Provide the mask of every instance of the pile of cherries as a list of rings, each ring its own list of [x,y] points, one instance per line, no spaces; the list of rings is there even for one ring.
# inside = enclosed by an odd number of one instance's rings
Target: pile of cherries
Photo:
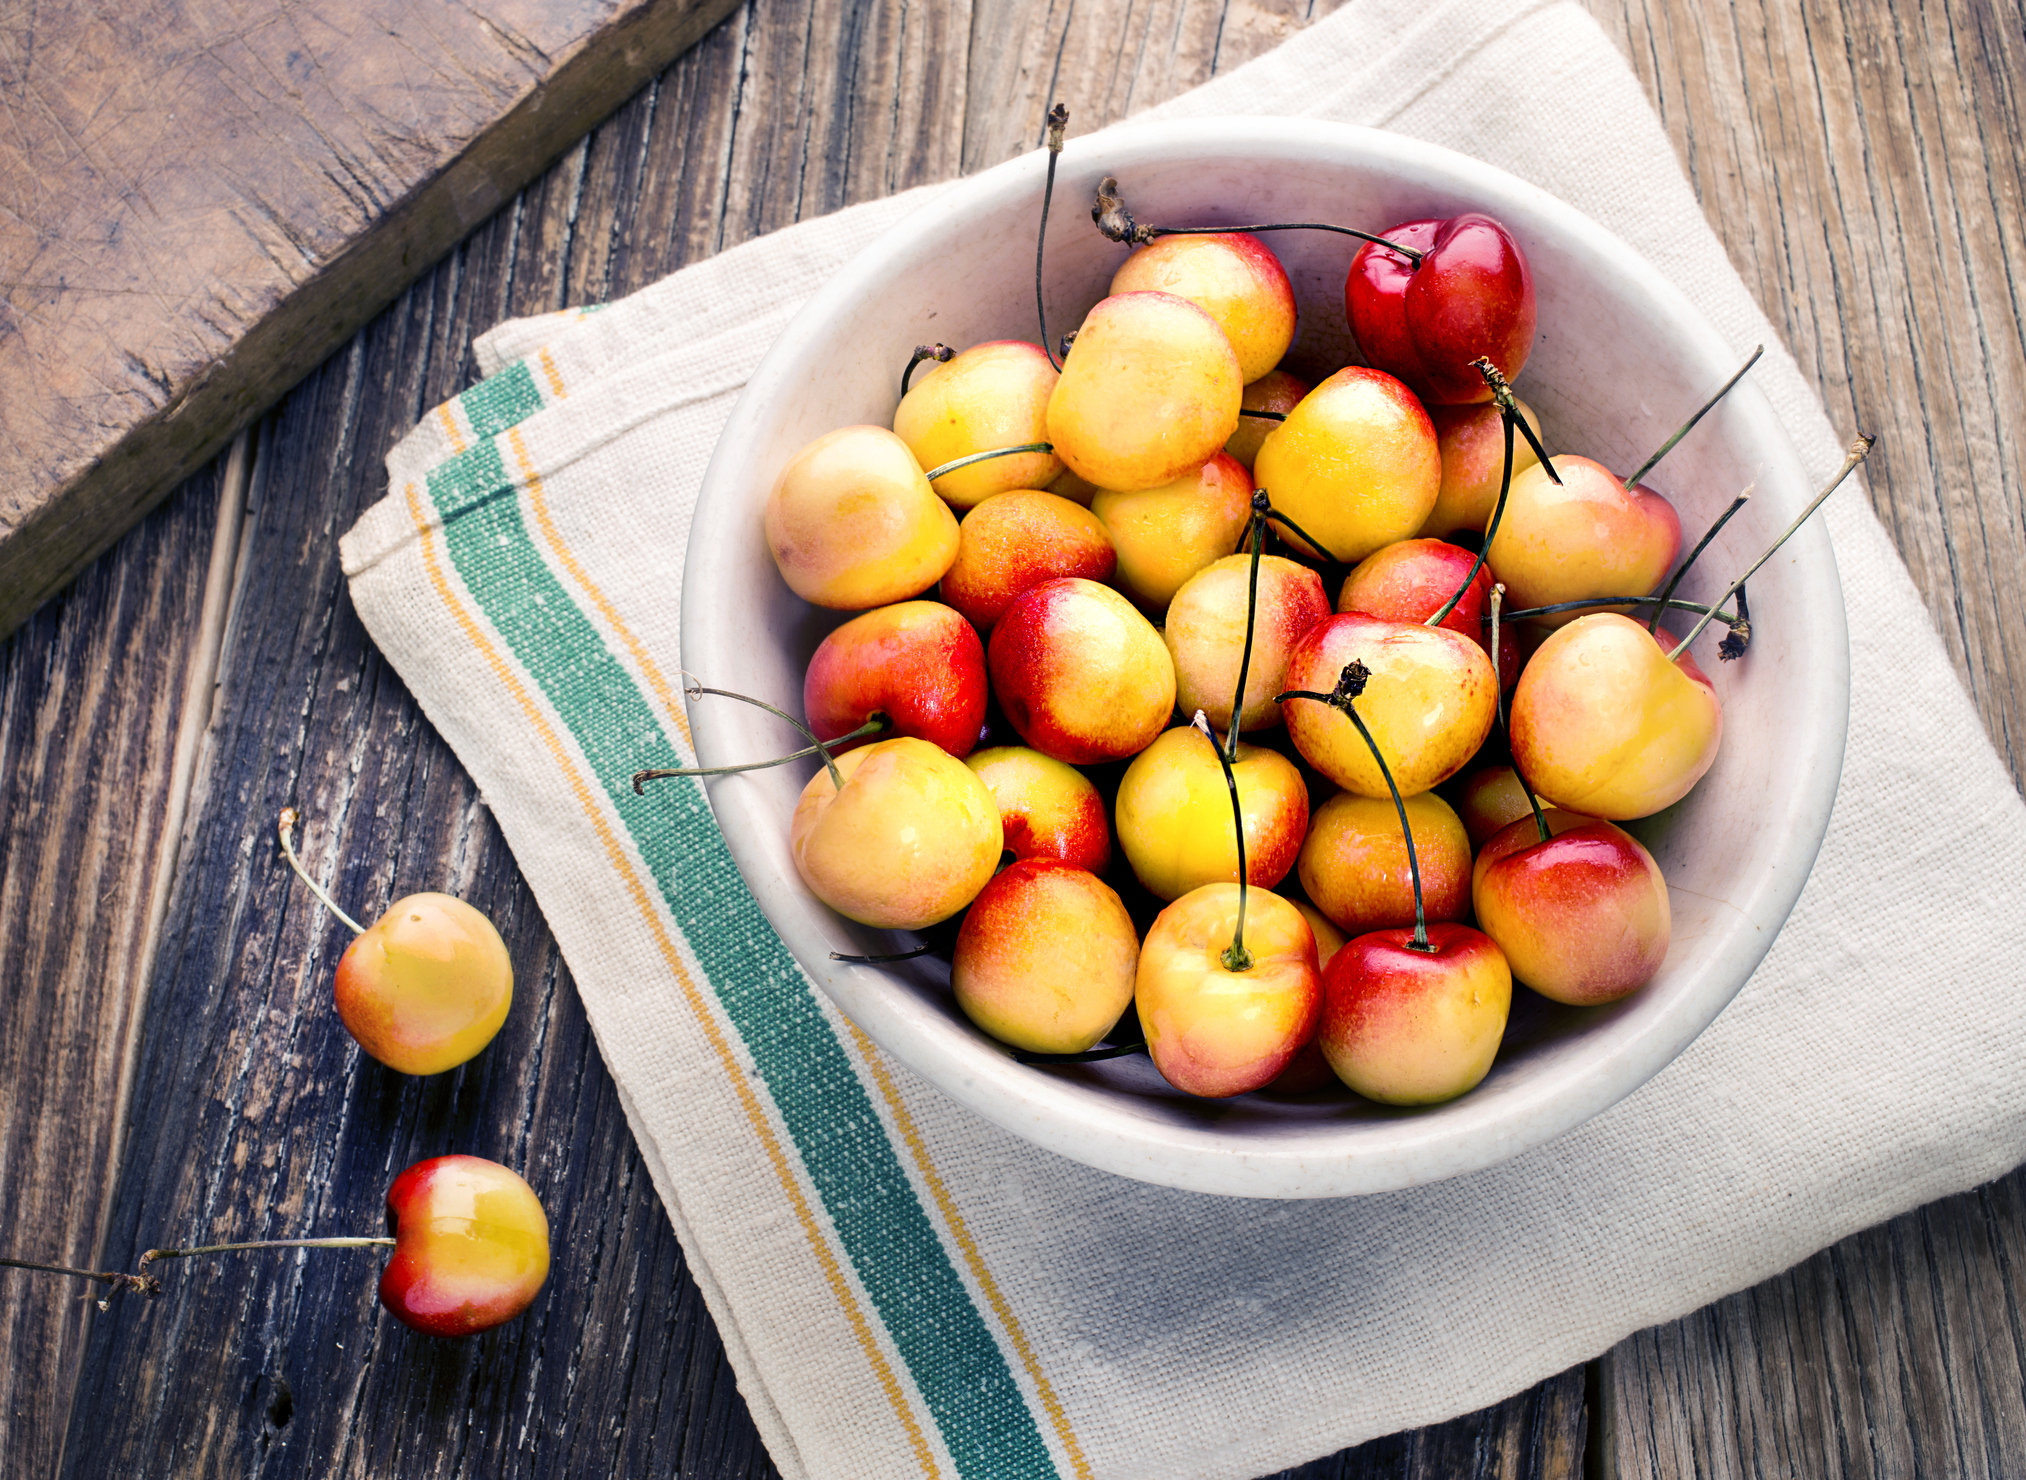
[[[1516,981],[1562,1004],[1606,1004],[1639,990],[1661,967],[1671,932],[1667,887],[1650,852],[1617,824],[1668,808],[1712,766],[1723,726],[1718,696],[1686,647],[1713,617],[1729,628],[1726,656],[1749,637],[1740,578],[1733,612],[1671,600],[1682,523],[1661,494],[1584,456],[1548,456],[1531,412],[1510,395],[1536,334],[1535,292],[1522,247],[1488,215],[1403,222],[1364,240],[1349,260],[1344,308],[1363,359],[1309,386],[1280,366],[1296,331],[1296,297],[1264,233],[1333,227],[1162,228],[1137,225],[1109,179],[1092,211],[1101,231],[1133,248],[1057,360],[1048,345],[1010,341],[917,350],[890,427],[847,426],[792,457],[765,501],[764,533],[783,580],[811,604],[860,613],[825,638],[806,671],[803,706],[818,770],[792,816],[791,852],[808,888],[853,921],[914,932],[963,915],[950,948],[955,999],[974,1023],[1033,1062],[1098,1057],[1143,1046],[1169,1083],[1203,1097],[1344,1085],[1388,1105],[1436,1104],[1474,1088],[1498,1053]],[[1684,639],[1658,624],[1669,608],[1700,617]]]

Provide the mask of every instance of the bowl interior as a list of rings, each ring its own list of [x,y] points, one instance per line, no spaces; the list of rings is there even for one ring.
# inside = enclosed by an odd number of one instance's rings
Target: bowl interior
[[[759,902],[810,975],[876,1042],[940,1088],[1007,1129],[1092,1166],[1166,1185],[1234,1195],[1308,1197],[1388,1190],[1479,1169],[1553,1137],[1629,1093],[1681,1051],[1740,989],[1794,903],[1823,835],[1843,753],[1848,681],[1841,595],[1826,535],[1816,523],[1791,541],[1749,584],[1754,643],[1743,662],[1717,663],[1713,636],[1696,645],[1724,707],[1725,735],[1714,769],[1677,807],[1632,826],[1667,874],[1673,912],[1673,942],[1660,976],[1628,1000],[1603,1009],[1563,1009],[1521,990],[1498,1062],[1478,1090],[1446,1106],[1403,1113],[1355,1099],[1199,1101],[1170,1090],[1143,1057],[1066,1070],[1023,1067],[963,1019],[933,958],[885,969],[833,963],[827,953],[893,951],[907,940],[845,922],[803,890],[787,850],[789,816],[812,767],[788,767],[715,780],[710,794],[730,846]],[[1376,131],[1302,121],[1211,120],[1118,130],[1072,142],[1061,158],[1046,258],[1050,335],[1074,328],[1126,253],[1093,230],[1086,209],[1103,174],[1116,175],[1138,220],[1166,225],[1322,220],[1376,229],[1417,217],[1486,209],[1508,224],[1530,257],[1539,303],[1539,338],[1515,390],[1541,414],[1547,445],[1629,471],[1737,367],[1750,347],[1727,345],[1685,299],[1613,236],[1539,190],[1465,157]],[[1033,271],[1043,160],[1031,155],[952,187],[856,260],[806,307],[760,366],[729,421],[699,494],[684,585],[682,661],[689,671],[799,712],[801,677],[812,649],[843,617],[804,605],[779,580],[760,533],[761,505],[780,468],[806,441],[843,425],[890,422],[902,366],[916,343],[1037,337]],[[1754,499],[1720,534],[1678,594],[1709,601],[1785,526],[1813,492],[1790,441],[1749,378],[1647,479],[1677,505],[1688,544],[1746,486]],[[1354,242],[1329,233],[1284,231],[1268,238],[1293,279],[1302,315],[1290,366],[1315,378],[1356,357],[1343,321],[1342,288]],[[690,714],[704,765],[778,753],[793,732],[751,707],[702,700]]]

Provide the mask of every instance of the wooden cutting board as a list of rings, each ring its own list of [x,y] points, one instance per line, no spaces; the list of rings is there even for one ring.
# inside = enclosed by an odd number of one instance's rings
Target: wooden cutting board
[[[169,491],[562,151],[734,8],[736,0],[194,0],[57,0],[0,17],[0,482],[0,637],[6,634]]]

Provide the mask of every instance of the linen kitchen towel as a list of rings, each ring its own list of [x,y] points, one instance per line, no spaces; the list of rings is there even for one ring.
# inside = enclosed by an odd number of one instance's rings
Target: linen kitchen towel
[[[2025,939],[2026,811],[1958,685],[1908,577],[1854,484],[1825,509],[1848,603],[1853,679],[1850,741],[1836,811],[1810,883],[1770,954],[1737,999],[1674,1064],[1609,1111],[1546,1146],[1485,1172],[1390,1195],[1296,1204],[1189,1195],[1116,1179],[1039,1151],[957,1107],[882,1055],[809,984],[746,892],[693,781],[633,796],[632,772],[689,758],[675,665],[687,513],[718,429],[766,345],[819,284],[926,191],[794,226],[685,270],[615,306],[500,325],[479,344],[486,379],[430,416],[389,456],[390,490],[343,545],[352,595],[368,629],[482,788],[566,955],[633,1127],[772,1454],[787,1477],[1246,1477],[1488,1404],[1900,1211],[1991,1178],[2026,1158],[2026,1027],[2012,1010],[2021,968],[1979,944]],[[1699,305],[1735,347],[1776,341],[1706,224],[1632,72],[1588,16],[1567,2],[1359,0],[1255,62],[1141,118],[1290,112],[1389,128],[1473,154],[1546,188],[1628,239]],[[1789,358],[1775,351],[1756,372],[1816,475],[1836,467],[1842,447]]]

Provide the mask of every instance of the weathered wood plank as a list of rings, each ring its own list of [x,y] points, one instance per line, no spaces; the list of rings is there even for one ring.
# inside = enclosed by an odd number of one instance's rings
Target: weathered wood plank
[[[118,1105],[148,963],[148,928],[174,849],[171,798],[221,493],[220,470],[202,473],[0,647],[0,1100],[0,1224],[10,1256],[95,1268],[119,1133]],[[60,1450],[65,1411],[98,1287],[11,1271],[0,1273],[0,1453],[10,1474],[50,1474]]]
[[[0,379],[15,389],[0,405],[0,634],[5,634],[294,380],[338,348],[403,286],[732,8],[732,0],[507,0],[476,8],[455,0],[361,0],[280,10],[259,0],[147,0],[147,4],[28,6],[0,21],[0,183]]]
[[[1584,1475],[1587,1433],[1585,1370],[1577,1367],[1492,1407],[1437,1425],[1380,1439],[1274,1475],[1266,1480],[1523,1480],[1575,1480]]]

